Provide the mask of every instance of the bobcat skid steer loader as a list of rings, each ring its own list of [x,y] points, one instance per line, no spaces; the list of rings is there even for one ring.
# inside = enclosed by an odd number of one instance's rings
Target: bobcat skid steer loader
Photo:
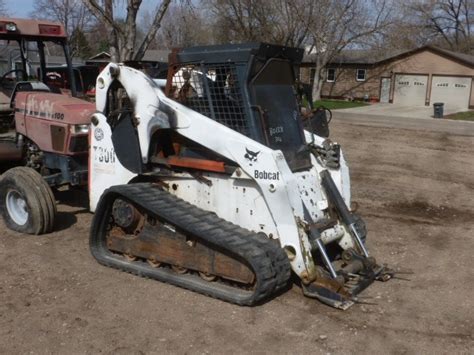
[[[123,65],[109,64],[98,77],[96,97],[97,113],[91,118],[90,195],[91,210],[95,212],[90,239],[91,253],[101,264],[182,287],[240,305],[253,305],[281,292],[288,286],[292,272],[300,279],[304,294],[344,310],[357,300],[356,296],[375,280],[388,280],[392,272],[377,264],[365,247],[365,227],[362,221],[350,211],[350,190],[349,171],[339,146],[331,140],[304,130],[294,87],[295,72],[304,50],[264,44],[247,44],[187,48],[171,53],[167,80],[154,81],[141,72]]]

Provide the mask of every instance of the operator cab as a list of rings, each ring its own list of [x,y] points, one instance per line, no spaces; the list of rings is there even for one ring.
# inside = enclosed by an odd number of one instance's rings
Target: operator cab
[[[96,80],[100,72],[99,67],[92,65],[74,65],[73,68],[75,88],[77,95],[82,98],[95,99],[95,88]],[[67,66],[48,66],[46,67],[45,84],[50,88],[63,93],[69,93],[71,88],[69,77],[69,70]],[[38,77],[41,77],[41,71],[38,67]]]
[[[47,74],[45,51],[51,55],[60,56],[65,59],[67,75],[69,82],[74,83],[75,79],[72,73],[70,57],[65,29],[61,24],[44,21],[7,18],[0,18],[0,48],[7,63],[0,67],[0,129],[4,132],[14,128],[14,122],[13,115],[15,107],[15,99],[18,92],[27,91],[52,92],[60,93],[61,91],[56,87],[49,85]],[[71,85],[71,95],[76,96],[76,85]],[[39,70],[34,70],[36,65]],[[39,60],[39,64],[33,64]]]
[[[296,70],[302,60],[304,49],[293,48],[262,43],[248,43],[244,44],[193,47],[173,51],[170,55],[166,92],[167,96],[176,100],[194,110],[273,149],[282,151],[292,171],[301,171],[311,167],[310,154],[306,145],[300,111],[295,88]]]

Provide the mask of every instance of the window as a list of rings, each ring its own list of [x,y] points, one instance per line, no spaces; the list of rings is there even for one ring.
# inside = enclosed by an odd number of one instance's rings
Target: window
[[[334,82],[335,80],[335,69],[333,68],[328,68],[327,71],[327,82]]]
[[[365,81],[366,79],[366,69],[357,69],[356,72],[356,80],[359,81]]]

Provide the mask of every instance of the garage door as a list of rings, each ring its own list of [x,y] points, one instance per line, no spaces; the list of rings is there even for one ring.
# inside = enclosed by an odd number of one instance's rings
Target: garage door
[[[432,78],[432,86],[430,103],[441,102],[445,103],[446,109],[452,110],[456,108],[468,110],[472,79],[469,77],[456,77],[434,76]]]
[[[395,81],[394,92],[394,102],[395,104],[411,106],[425,106],[426,89],[427,89],[428,76],[422,75],[396,75]]]

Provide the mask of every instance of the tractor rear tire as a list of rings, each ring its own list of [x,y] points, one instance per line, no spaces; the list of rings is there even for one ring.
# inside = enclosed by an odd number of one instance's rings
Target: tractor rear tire
[[[51,232],[54,227],[55,218],[57,213],[55,199],[50,187],[39,173],[32,168],[24,167],[15,167],[5,172],[0,179],[0,213],[9,229],[22,233],[33,234],[37,235]]]

